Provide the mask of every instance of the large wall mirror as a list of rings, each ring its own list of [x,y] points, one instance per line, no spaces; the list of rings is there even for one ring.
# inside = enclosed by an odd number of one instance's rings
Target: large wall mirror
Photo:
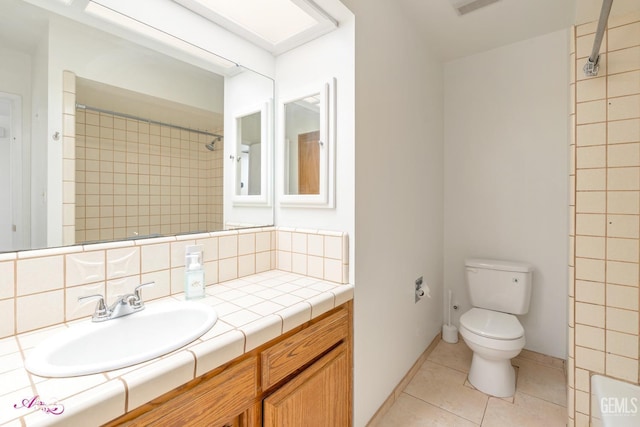
[[[0,152],[3,164],[0,179],[11,184],[1,189],[4,206],[0,210],[0,252],[7,251],[228,229],[243,226],[273,225],[272,202],[266,199],[255,211],[249,205],[234,211],[233,204],[238,195],[227,185],[236,172],[228,160],[230,154],[248,151],[246,173],[247,197],[257,191],[262,198],[271,197],[263,186],[271,181],[273,131],[272,116],[267,107],[274,97],[273,80],[233,63],[229,70],[201,58],[216,56],[202,49],[200,58],[190,61],[189,52],[154,48],[142,35],[126,37],[58,15],[22,0],[1,0],[0,55]],[[237,111],[257,105],[266,105],[240,121],[246,144],[238,150],[235,123]]]

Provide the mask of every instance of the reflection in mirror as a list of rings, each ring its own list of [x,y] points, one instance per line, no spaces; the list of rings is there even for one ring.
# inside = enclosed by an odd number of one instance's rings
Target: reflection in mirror
[[[110,86],[77,77],[76,82],[76,103],[75,196],[75,243],[215,230],[222,230],[222,151],[222,146],[215,146],[222,138],[223,115],[218,113]],[[221,85],[222,77],[214,76],[208,84]]]
[[[237,140],[236,171],[236,195],[261,195],[261,163],[262,133],[261,112],[255,112],[255,113],[237,118]]]
[[[222,157],[237,141],[224,112],[230,107],[236,111],[273,98],[273,80],[241,67],[224,68],[209,60],[214,54],[192,46],[189,52],[170,44],[163,45],[123,28],[101,23],[101,29],[55,14],[21,0],[1,0],[0,53],[3,59],[0,69],[0,141],[15,140],[10,166],[12,181],[20,187],[2,196],[13,201],[11,208],[0,209],[0,251],[30,249],[88,242],[226,229],[230,224],[273,225],[273,213],[264,208],[257,214],[249,207],[239,212],[230,206],[235,193],[223,186],[230,176],[224,171]],[[22,112],[11,117],[20,119],[10,127],[5,125],[10,110]],[[79,1],[68,7],[75,10],[74,19],[85,13]],[[267,169],[262,161],[262,180]],[[9,107],[21,103],[21,108]]]
[[[315,194],[320,194],[320,148],[323,143],[320,139],[320,94],[317,93],[295,101],[289,102],[284,105],[285,125],[285,142],[287,173],[285,189],[285,193],[290,195]]]

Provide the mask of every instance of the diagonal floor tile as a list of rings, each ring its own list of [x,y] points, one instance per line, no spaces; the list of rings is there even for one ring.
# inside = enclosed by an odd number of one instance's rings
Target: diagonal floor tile
[[[567,403],[566,379],[562,370],[554,367],[543,365],[534,361],[523,359],[514,359],[513,364],[519,367],[517,375],[517,391],[531,395],[558,405],[566,407]]]
[[[473,353],[467,346],[461,338],[457,343],[453,344],[442,341],[441,340],[427,359],[432,362],[437,363],[462,372],[468,373],[471,364]]]
[[[490,398],[488,402],[485,415],[481,425],[484,427],[511,427],[515,426],[522,427],[562,427],[566,426],[567,418],[566,408],[549,402],[527,394],[516,391],[515,399],[513,404],[498,398]]]
[[[488,396],[478,391],[464,386],[467,374],[426,360],[406,388],[404,392],[455,414],[477,424],[481,422],[487,402]]]
[[[387,427],[391,426],[414,427],[477,427],[478,425],[455,415],[445,410],[432,405],[405,393],[402,393],[388,412],[377,422],[367,427]]]

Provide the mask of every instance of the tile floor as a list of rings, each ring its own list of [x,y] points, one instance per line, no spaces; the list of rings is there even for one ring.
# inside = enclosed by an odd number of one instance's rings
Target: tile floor
[[[512,361],[517,370],[517,380],[515,397],[506,399],[491,397],[473,388],[466,380],[472,357],[472,351],[460,340],[456,345],[440,341],[402,393],[384,416],[372,423],[370,427],[396,426],[409,427],[436,426],[456,427],[489,426],[549,427],[566,425],[567,412],[566,403],[566,381],[560,360],[525,351]]]

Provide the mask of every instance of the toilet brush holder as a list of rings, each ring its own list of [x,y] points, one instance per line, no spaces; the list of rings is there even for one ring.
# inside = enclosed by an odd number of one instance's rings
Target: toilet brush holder
[[[445,342],[450,343],[457,343],[458,341],[458,331],[457,326],[444,324],[442,330],[442,338]]]

